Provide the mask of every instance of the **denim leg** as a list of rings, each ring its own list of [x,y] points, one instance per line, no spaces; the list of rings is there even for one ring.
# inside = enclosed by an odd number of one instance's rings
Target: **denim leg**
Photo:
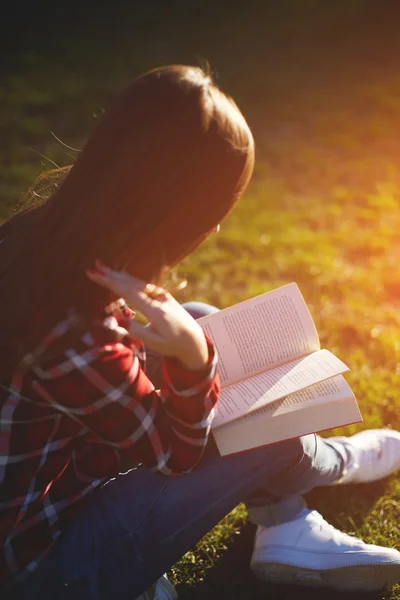
[[[301,493],[316,484],[321,485],[330,482],[339,470],[334,449],[316,436],[307,436],[225,457],[219,455],[212,437],[203,460],[191,473],[177,477],[165,478],[143,467],[118,476],[96,491],[88,504],[62,536],[38,570],[21,589],[17,600],[72,600],[131,600],[141,594],[242,500],[256,496],[262,489],[263,519],[269,516],[268,524],[295,519],[304,506]]]
[[[88,600],[107,599],[132,600],[143,592],[242,500],[261,487],[266,487],[270,481],[273,498],[279,497],[279,488],[274,495],[274,481],[279,482],[283,473],[300,481],[309,469],[311,457],[306,455],[310,448],[300,440],[293,440],[221,458],[211,438],[203,461],[191,473],[177,477],[165,478],[143,467],[118,476],[96,491],[87,505],[61,537],[39,569],[20,590],[19,600]]]
[[[300,438],[304,449],[304,460],[308,461],[308,467],[300,474],[295,469],[292,473],[282,472],[272,481],[267,481],[262,485],[245,500],[250,519],[256,524],[266,527],[291,520],[307,506],[302,495],[316,487],[325,486],[339,480],[345,467],[347,459],[344,448],[341,444],[324,439],[317,435],[312,434]]]

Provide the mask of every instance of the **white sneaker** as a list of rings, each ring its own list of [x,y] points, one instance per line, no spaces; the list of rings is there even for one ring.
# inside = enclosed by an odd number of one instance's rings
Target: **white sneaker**
[[[349,463],[340,480],[330,485],[354,483],[366,483],[379,480],[388,476],[400,468],[400,432],[389,429],[377,429],[363,431],[349,437],[333,437],[327,439],[342,443],[350,458]]]
[[[304,509],[295,520],[267,528],[258,525],[251,563],[251,568],[257,577],[268,582],[285,583],[329,588],[340,591],[378,591],[391,587],[400,580],[400,552],[393,549],[367,544],[356,538],[341,532],[328,524],[318,512]]]
[[[135,600],[178,600],[178,596],[175,588],[165,575],[162,577],[139,597]]]

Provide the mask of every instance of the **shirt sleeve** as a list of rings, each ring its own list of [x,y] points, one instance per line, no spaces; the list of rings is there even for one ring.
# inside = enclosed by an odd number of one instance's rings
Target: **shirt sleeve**
[[[114,343],[102,345],[93,344],[93,337],[87,333],[76,347],[67,350],[57,362],[35,370],[32,386],[36,396],[84,427],[88,435],[116,451],[120,461],[119,470],[125,470],[141,463],[157,472],[168,475],[190,471],[200,460],[207,442],[219,392],[219,380],[216,370],[217,358],[213,343],[207,339],[209,358],[206,367],[200,371],[189,371],[177,359],[165,359],[163,368],[164,376],[161,390],[157,392],[141,367],[134,344]]]

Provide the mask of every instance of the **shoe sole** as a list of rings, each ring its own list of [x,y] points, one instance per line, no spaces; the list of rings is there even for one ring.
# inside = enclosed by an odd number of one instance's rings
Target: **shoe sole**
[[[251,567],[254,574],[257,578],[270,583],[278,583],[332,589],[342,592],[376,592],[391,588],[400,581],[400,564],[362,565],[324,570],[308,569],[280,563],[253,563]]]

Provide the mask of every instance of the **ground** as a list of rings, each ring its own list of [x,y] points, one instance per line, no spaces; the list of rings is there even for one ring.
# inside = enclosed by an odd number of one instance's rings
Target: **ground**
[[[362,2],[349,2],[346,14],[331,14],[328,28],[325,16],[278,20],[273,28],[255,0],[256,13],[226,13],[221,9],[209,18],[203,13],[175,38],[171,14],[162,32],[149,17],[145,30],[132,39],[124,27],[104,41],[99,26],[89,38],[81,34],[73,39],[61,39],[53,52],[27,49],[15,60],[15,69],[4,77],[0,88],[1,175],[0,210],[3,219],[23,202],[23,191],[40,171],[71,162],[112,94],[135,74],[153,66],[175,62],[198,62],[198,57],[207,58],[218,73],[221,84],[237,99],[253,128],[257,145],[257,162],[253,182],[233,214],[223,224],[220,232],[182,263],[178,273],[190,283],[179,299],[203,300],[224,307],[289,282],[296,280],[314,317],[323,346],[331,350],[350,366],[351,372],[346,377],[358,398],[364,423],[333,432],[349,434],[366,427],[400,427],[399,407],[400,331],[400,284],[398,232],[400,228],[400,85],[396,65],[396,38],[377,29],[370,13],[364,27],[354,28]],[[174,567],[170,574],[184,600],[203,598],[306,600],[319,599],[322,593],[256,583],[248,569],[254,527],[247,522],[243,505],[232,513]],[[400,478],[395,476],[374,485],[313,491],[306,499],[333,524],[372,543],[400,547]],[[376,598],[400,599],[400,589],[394,590]],[[326,599],[345,598],[344,594],[324,594]],[[240,39],[241,28],[246,26],[247,38]]]

